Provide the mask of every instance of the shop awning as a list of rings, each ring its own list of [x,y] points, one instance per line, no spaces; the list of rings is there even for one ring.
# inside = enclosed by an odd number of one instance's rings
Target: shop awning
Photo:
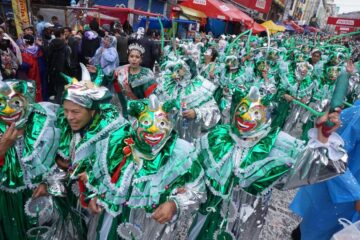
[[[87,11],[87,20],[90,22],[93,18],[98,19],[100,23],[100,25],[105,24],[110,24],[115,21],[119,20],[119,19],[114,17],[110,16],[97,12],[93,12],[89,11],[88,13]],[[120,19],[120,20],[122,23],[123,21]],[[125,19],[124,21],[127,19],[125,17]]]
[[[282,32],[286,30],[287,29],[283,26],[278,25],[273,22],[274,21],[268,20],[270,21],[267,21],[261,24],[263,26],[268,29],[270,33],[275,33],[280,31]]]
[[[161,29],[161,27],[158,18],[153,17],[149,17],[149,29]],[[172,27],[172,23],[171,20],[165,17],[160,19],[162,23],[163,27],[163,28],[167,29]],[[136,29],[140,27],[146,27],[146,17],[141,17],[139,22],[138,23],[135,28]]]
[[[95,5],[94,7],[98,9],[99,12],[110,16],[122,19],[125,16],[123,15],[134,14],[144,16],[149,16],[153,17],[162,16],[159,14],[157,14],[129,8],[116,7],[112,7]]]
[[[186,7],[200,11],[206,14],[206,16],[210,18],[214,18],[228,21],[243,22],[252,22],[252,18],[247,15],[237,8],[237,7],[230,3],[226,3],[219,0],[188,0],[180,2],[180,6]]]
[[[304,28],[303,28],[293,21],[292,20],[290,21],[284,21],[283,23],[286,25],[288,25],[292,27],[296,32],[300,33],[304,32]]]
[[[255,22],[254,22],[252,26],[248,26],[248,29],[252,29],[252,33],[255,34],[265,31],[266,31],[266,28],[260,24]]]
[[[341,18],[333,17],[328,17],[327,24],[340,26],[355,27],[360,27],[360,19]]]
[[[179,6],[184,14],[187,15],[194,17],[201,18],[207,18],[206,14],[205,13],[188,7],[182,6],[181,5]]]
[[[273,0],[233,0],[237,3],[238,3],[243,6],[247,8],[249,8],[255,10],[259,12],[266,13],[268,13],[271,7],[272,1]]]

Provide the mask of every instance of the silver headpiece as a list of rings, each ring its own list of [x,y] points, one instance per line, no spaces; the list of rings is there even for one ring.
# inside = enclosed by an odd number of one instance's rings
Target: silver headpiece
[[[146,52],[145,51],[144,47],[143,47],[137,43],[132,43],[134,44],[130,44],[128,48],[128,52],[133,51],[131,50],[135,50],[139,51],[142,55]]]
[[[101,86],[103,76],[101,68],[98,68],[98,74],[93,83],[91,80],[90,75],[85,66],[81,63],[80,63],[82,70],[82,80],[78,81],[76,78],[72,78],[63,74],[65,78],[70,83],[65,86],[65,91],[63,99],[71,101],[83,107],[90,109],[97,108],[97,104],[107,100],[111,99],[112,95],[109,90],[105,87]]]

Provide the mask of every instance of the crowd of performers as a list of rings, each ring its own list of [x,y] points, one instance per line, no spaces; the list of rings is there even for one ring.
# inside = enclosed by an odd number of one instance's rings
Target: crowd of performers
[[[265,220],[272,189],[286,190],[301,187],[291,208],[304,218],[300,227],[303,239],[328,239],[340,228],[336,223],[338,217],[352,218],[360,207],[360,194],[358,152],[360,106],[356,104],[360,91],[359,73],[360,63],[352,60],[355,47],[350,40],[345,47],[338,39],[326,41],[303,36],[280,34],[262,38],[246,32],[238,36],[222,36],[218,41],[207,36],[203,42],[197,34],[193,42],[177,40],[165,47],[159,75],[141,65],[144,48],[136,43],[130,45],[128,51],[128,64],[115,69],[113,84],[104,84],[102,67],[82,66],[82,80],[63,74],[67,82],[60,106],[49,102],[35,103],[35,82],[16,79],[0,81],[0,239],[203,239],[258,239]]]

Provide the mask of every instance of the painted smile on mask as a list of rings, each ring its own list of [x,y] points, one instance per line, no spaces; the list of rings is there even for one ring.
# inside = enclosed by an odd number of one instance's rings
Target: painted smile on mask
[[[237,116],[236,119],[237,127],[239,131],[243,132],[247,132],[253,130],[255,127],[256,129],[257,124],[256,122],[250,121],[246,121],[241,118],[242,117]]]
[[[237,130],[238,134],[242,135],[243,134],[249,134],[250,132],[254,132],[265,124],[267,120],[266,115],[266,107],[261,104],[258,100],[253,101],[248,98],[244,98],[239,104],[236,111],[234,115],[233,125]]]
[[[23,107],[27,105],[27,100],[23,98],[20,95],[16,94],[9,98],[0,96],[0,120],[8,124],[14,123],[18,121],[22,118],[25,113],[23,112],[27,111]]]
[[[170,122],[166,113],[160,109],[153,111],[147,109],[141,113],[138,119],[137,124],[136,131],[137,135],[137,139],[147,145],[153,150],[160,148],[167,140],[171,132],[172,126]]]
[[[8,116],[0,116],[0,119],[4,122],[8,124],[13,123],[11,122],[15,122],[19,120],[21,116],[21,112],[19,112],[12,115]]]
[[[338,77],[340,75],[339,70],[337,67],[329,67],[327,70],[327,74],[329,79],[333,81],[335,81]]]
[[[152,134],[144,132],[143,135],[145,142],[152,146],[154,146],[160,143],[164,137],[165,135],[164,133],[158,134]]]

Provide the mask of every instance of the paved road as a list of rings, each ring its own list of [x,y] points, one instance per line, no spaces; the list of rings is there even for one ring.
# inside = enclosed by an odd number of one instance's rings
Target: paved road
[[[299,217],[291,213],[288,207],[295,195],[297,190],[284,191],[274,190],[272,196],[270,203],[269,211],[266,218],[266,223],[261,234],[260,239],[263,240],[291,240],[291,235],[292,230],[296,228],[300,221]]]

